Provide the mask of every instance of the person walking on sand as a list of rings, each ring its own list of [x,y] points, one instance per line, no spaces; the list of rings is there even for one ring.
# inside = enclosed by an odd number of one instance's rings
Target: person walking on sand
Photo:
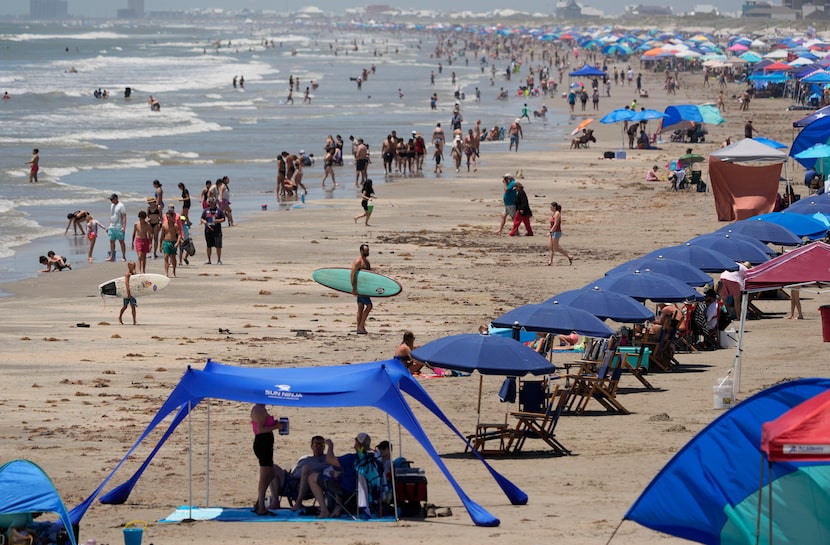
[[[363,185],[361,197],[361,205],[364,210],[363,214],[353,217],[356,224],[357,220],[365,217],[365,226],[371,226],[368,222],[373,212],[373,205],[369,204],[370,200],[375,198],[373,187],[373,182],[371,179],[367,179]]]
[[[166,212],[167,221],[163,224],[161,233],[165,275],[170,277],[169,269],[172,265],[172,277],[176,278],[177,250],[183,241],[183,234],[179,223],[176,222],[175,211],[171,209]]]
[[[368,257],[370,252],[368,244],[362,244],[359,248],[360,255],[353,261],[351,269],[351,276],[352,294],[356,296],[357,300],[357,323],[356,334],[367,334],[366,324],[369,314],[373,308],[372,300],[367,296],[359,295],[357,291],[357,277],[360,270],[371,270],[371,266],[369,262]]]
[[[552,215],[550,219],[549,240],[549,258],[547,265],[552,265],[552,261],[555,253],[559,253],[565,256],[568,260],[570,265],[574,259],[566,251],[559,246],[559,241],[562,235],[561,222],[561,211],[562,207],[556,202],[552,202],[550,205]]]
[[[30,165],[29,183],[38,183],[39,161],[39,149],[34,147],[33,154],[31,160],[24,163]]]
[[[132,236],[131,249],[135,250],[137,254],[138,264],[137,268],[140,275],[146,273],[146,267],[147,255],[150,251],[152,245],[153,231],[153,226],[147,221],[147,212],[143,210],[138,213],[138,220],[134,225]]]
[[[501,235],[508,217],[512,221],[514,218],[516,210],[516,193],[515,189],[516,183],[512,175],[506,173],[503,177],[502,181],[503,185],[503,202],[504,206],[499,229],[494,234]]]
[[[111,212],[110,221],[107,232],[110,243],[110,252],[107,261],[111,262],[115,261],[115,242],[119,241],[122,254],[121,261],[126,261],[126,245],[124,239],[127,213],[125,205],[119,201],[118,195],[113,193],[109,199],[111,203]]]
[[[510,126],[508,130],[509,140],[509,151],[512,151],[515,144],[515,151],[518,152],[519,144],[520,139],[523,139],[523,135],[522,128],[520,122],[521,121],[518,117]]]
[[[531,224],[532,212],[529,205],[529,201],[522,184],[517,182],[515,186],[516,190],[516,199],[515,203],[516,209],[513,226],[508,236],[517,236],[520,224],[524,224],[526,231],[526,236],[533,236]]]
[[[123,305],[119,314],[119,324],[123,325],[123,315],[128,306],[130,306],[133,320],[133,325],[137,325],[136,316],[136,307],[137,305],[135,297],[131,294],[130,284],[131,276],[136,274],[136,263],[130,260],[127,264],[127,271],[124,278],[126,289],[126,293],[123,299]]]

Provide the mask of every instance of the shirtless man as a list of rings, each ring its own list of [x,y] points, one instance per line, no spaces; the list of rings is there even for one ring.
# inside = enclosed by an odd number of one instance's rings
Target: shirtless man
[[[29,183],[38,183],[39,159],[39,149],[35,148],[33,151],[33,155],[31,160],[25,163],[30,165]]]
[[[162,236],[162,246],[164,258],[164,265],[165,275],[170,277],[169,270],[171,264],[172,266],[172,277],[176,277],[177,249],[183,241],[182,231],[176,221],[176,215],[174,210],[167,210],[167,221],[163,223],[161,232]]]
[[[509,140],[510,138],[509,151],[513,149],[515,143],[515,151],[517,152],[519,147],[519,143],[520,139],[523,139],[523,135],[522,128],[520,124],[520,120],[518,117],[510,126],[508,130]]]
[[[134,224],[132,236],[131,248],[136,251],[138,263],[137,262],[138,273],[142,274],[146,273],[146,267],[147,255],[150,251],[153,234],[153,228],[147,220],[147,212],[143,210],[138,213],[139,220]]]
[[[353,261],[351,269],[351,276],[352,292],[357,298],[357,323],[356,334],[368,334],[365,327],[368,316],[373,307],[371,299],[367,296],[358,295],[357,290],[357,277],[360,270],[371,270],[371,266],[369,262],[368,257],[370,252],[368,244],[362,244],[359,249],[360,255]]]
[[[436,142],[440,141],[442,149],[445,142],[445,134],[443,129],[438,122],[432,134],[432,141],[434,146],[438,147]]]
[[[357,141],[357,146],[355,150],[355,164],[356,172],[355,187],[359,187],[360,183],[365,182],[367,178],[368,158],[368,148],[361,137]]]

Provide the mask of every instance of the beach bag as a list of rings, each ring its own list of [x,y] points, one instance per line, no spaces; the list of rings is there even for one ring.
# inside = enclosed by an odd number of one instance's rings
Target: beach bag
[[[516,399],[516,381],[514,377],[507,377],[500,388],[498,393],[498,397],[500,402],[514,403]]]
[[[191,238],[189,238],[184,241],[182,246],[183,246],[184,251],[187,252],[188,256],[194,256],[196,252],[195,244],[193,242]]]

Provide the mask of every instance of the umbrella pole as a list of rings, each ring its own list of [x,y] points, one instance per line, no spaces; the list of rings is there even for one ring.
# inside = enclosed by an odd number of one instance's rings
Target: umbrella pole
[[[483,376],[479,373],[479,387],[478,391],[477,414],[477,418],[476,427],[478,428],[480,421],[480,415],[481,405],[483,386]]]

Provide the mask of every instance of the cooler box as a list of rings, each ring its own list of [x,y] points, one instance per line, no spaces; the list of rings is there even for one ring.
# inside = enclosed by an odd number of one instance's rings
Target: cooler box
[[[626,360],[633,366],[635,365],[641,347],[627,346],[620,346],[617,350],[621,353],[622,357]],[[642,368],[648,369],[649,365],[651,349],[647,346],[644,352],[644,358],[641,364]]]
[[[416,468],[411,468],[407,470],[397,470],[395,474],[395,486],[397,501],[401,503],[427,502],[427,480],[422,469]]]
[[[615,153],[615,159],[620,160],[625,160],[626,158],[626,151],[622,150],[617,150]]]

